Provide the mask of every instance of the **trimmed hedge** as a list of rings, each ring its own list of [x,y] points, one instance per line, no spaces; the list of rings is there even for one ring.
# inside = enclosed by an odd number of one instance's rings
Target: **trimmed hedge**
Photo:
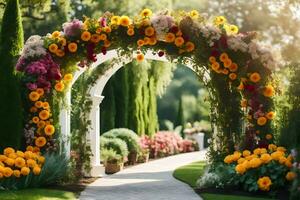
[[[110,150],[110,149],[115,151],[118,154],[122,156],[122,158],[123,158],[127,157],[129,153],[128,150],[126,142],[118,138],[108,138],[101,136],[100,143],[100,148],[101,150],[106,149]]]

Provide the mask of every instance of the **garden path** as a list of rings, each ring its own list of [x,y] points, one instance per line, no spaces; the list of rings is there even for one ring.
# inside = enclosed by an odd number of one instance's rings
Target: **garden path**
[[[87,187],[81,194],[80,199],[85,200],[185,200],[183,199],[192,200],[200,200],[201,198],[186,184],[175,179],[172,175],[173,171],[178,167],[182,166],[195,161],[204,160],[206,151],[198,151],[200,152],[195,152],[176,155],[142,164],[128,168],[116,174],[98,179]]]

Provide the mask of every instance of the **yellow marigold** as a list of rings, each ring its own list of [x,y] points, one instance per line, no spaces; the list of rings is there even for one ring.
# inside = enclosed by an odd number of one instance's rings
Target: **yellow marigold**
[[[23,176],[27,176],[30,172],[30,168],[26,167],[22,167],[21,169],[21,173]]]
[[[133,28],[129,28],[127,31],[127,35],[131,36],[135,35],[133,34],[135,33]]]
[[[103,31],[107,33],[110,33],[111,31],[111,27],[107,26],[103,28]]]
[[[255,72],[250,75],[250,80],[255,83],[259,82],[261,79],[261,77],[259,73]]]
[[[237,34],[239,30],[237,26],[235,25],[228,25],[230,26],[226,26],[226,28],[225,28],[227,33],[230,34]]]
[[[130,18],[127,16],[121,16],[120,19],[120,25],[123,26],[129,26],[130,24]]]
[[[289,168],[293,167],[292,166],[292,162],[290,160],[286,160],[285,163],[285,165]]]
[[[192,18],[196,18],[195,19],[199,17],[199,12],[197,10],[193,10],[189,12],[189,14]]]
[[[275,118],[275,112],[271,111],[267,113],[266,116],[269,120],[271,120]]]
[[[267,153],[267,149],[265,148],[260,148],[260,153],[261,155],[265,153]]]
[[[0,162],[4,162],[7,158],[5,155],[0,155]]]
[[[45,137],[39,137],[35,140],[35,144],[37,147],[41,147],[45,146],[46,142],[47,142]]]
[[[269,144],[268,147],[268,149],[272,151],[276,151],[277,147],[275,144]]]
[[[48,48],[51,53],[57,53],[55,52],[59,49],[58,48],[57,44],[53,44],[55,43],[51,44],[50,44]]]
[[[24,167],[26,163],[24,159],[25,158],[19,157],[15,159],[15,163],[14,163],[16,167],[20,168]]]
[[[33,91],[29,94],[29,99],[34,102],[38,100],[40,97],[40,96],[37,92]]]
[[[247,160],[245,160],[242,164],[246,169],[250,169],[250,162]]]
[[[231,73],[230,72],[229,77],[231,80],[235,80],[237,77],[236,73]]]
[[[155,36],[151,37],[150,36],[149,45],[155,45],[157,42],[157,40]]]
[[[45,162],[45,157],[41,156],[38,156],[38,162],[42,164]]]
[[[42,88],[37,88],[36,91],[40,96],[43,96],[44,94],[44,89]]]
[[[229,164],[233,162],[233,156],[231,155],[229,155],[225,157],[224,160],[225,163]]]
[[[31,159],[28,159],[26,162],[28,167],[32,168],[37,164],[35,160]]]
[[[73,53],[77,51],[77,44],[73,42],[71,43],[69,43],[68,46],[68,50]]]
[[[13,170],[13,175],[18,178],[20,177],[21,173],[19,170]]]
[[[15,164],[15,160],[11,158],[7,158],[4,162],[9,166],[13,166]]]
[[[266,134],[265,138],[268,140],[271,140],[273,138],[272,134]]]
[[[272,182],[271,180],[268,176],[264,176],[264,177],[259,178],[257,182],[259,189],[263,191],[269,191],[270,189],[271,184],[272,186]]]
[[[39,166],[35,166],[33,169],[34,176],[35,175],[39,175],[41,171],[41,168]]]
[[[228,54],[226,53],[222,53],[219,58],[220,60],[220,61],[224,62],[229,59]]]
[[[52,125],[46,125],[44,129],[45,134],[48,136],[49,136],[53,135],[55,131],[55,127]]]
[[[254,158],[250,160],[249,163],[251,168],[255,168],[259,167],[262,163],[262,161],[258,158]]]
[[[238,164],[242,164],[246,159],[244,158],[239,158],[237,161]]]
[[[216,62],[216,57],[212,56],[209,57],[209,62],[212,63]]]
[[[232,63],[229,67],[229,70],[232,72],[236,72],[238,68],[238,65],[236,63]]]
[[[237,173],[242,174],[244,174],[246,172],[246,168],[243,164],[239,164],[237,165],[236,165],[235,169]]]
[[[89,41],[91,38],[91,33],[89,31],[85,31],[83,32],[82,32],[81,36],[81,40],[85,41]]]
[[[145,44],[144,40],[139,39],[137,42],[138,47],[139,46],[143,46]]]
[[[144,40],[145,45],[149,44],[150,40],[150,38],[148,37],[144,37],[143,41]]]
[[[230,72],[226,69],[222,69],[222,73],[226,75]]]
[[[218,26],[221,25],[225,24],[227,21],[227,19],[223,16],[217,16],[219,17],[215,17],[214,22],[214,24]]]
[[[144,55],[140,53],[141,54],[138,54],[136,58],[138,62],[140,62],[144,60]]]
[[[149,9],[145,9],[141,11],[140,15],[143,17],[150,17],[152,15],[152,11]]]
[[[27,146],[26,149],[26,151],[31,151],[32,153],[33,149],[33,146]]]
[[[272,157],[267,153],[263,153],[265,154],[262,154],[260,158],[262,162],[266,164],[267,163],[269,163],[272,159]]]
[[[55,85],[55,90],[59,92],[62,92],[63,91],[65,87],[63,82],[59,81],[61,82],[57,82]]]
[[[265,87],[263,93],[264,96],[268,97],[272,97],[274,94],[274,88],[270,85],[269,85]]]
[[[65,38],[61,37],[60,36],[59,41],[63,47],[66,46],[67,42]]]
[[[20,151],[17,151],[16,153],[18,157],[24,158],[24,152]]]
[[[40,119],[45,120],[47,120],[50,116],[50,115],[49,111],[45,110],[42,110],[39,114]]]
[[[18,157],[16,153],[10,153],[8,156],[8,158],[10,158],[14,159]]]
[[[27,151],[24,152],[24,157],[27,159],[31,159],[33,156],[33,152],[32,154],[33,149],[32,147],[32,151],[27,150]]]
[[[43,103],[42,101],[36,101],[35,103],[35,107],[40,108],[42,107]]]
[[[91,42],[96,43],[98,43],[100,40],[100,35],[98,34],[92,34],[91,37]]]
[[[120,16],[112,16],[111,19],[111,25],[120,25]]]
[[[286,179],[289,181],[291,181],[295,179],[297,175],[295,172],[288,172],[286,175]]]
[[[65,81],[67,82],[72,81],[73,77],[74,76],[70,73],[68,73],[64,75],[64,81]]]
[[[255,148],[257,149],[254,149],[253,153],[257,155],[261,154],[260,153],[260,148]]]
[[[242,154],[239,152],[237,151],[232,154],[232,159],[233,161],[237,161],[241,156]]]
[[[11,168],[7,167],[5,167],[2,174],[4,175],[2,176],[5,176],[7,178],[12,176],[13,172],[13,170]]]
[[[174,42],[174,41],[176,37],[174,33],[169,32],[169,33],[166,34],[165,39],[166,42],[170,43]]]
[[[279,158],[278,162],[281,164],[285,164],[285,163],[287,160],[287,158],[283,156]]]
[[[7,156],[12,153],[15,153],[15,150],[13,148],[9,147],[8,147],[6,148],[5,148],[3,152],[5,156],[6,155]]]
[[[107,35],[103,33],[103,34],[100,35],[100,40],[104,41],[107,40]]]
[[[265,125],[267,123],[267,119],[264,117],[259,117],[257,120],[257,124],[261,126]]]
[[[286,148],[281,146],[279,147],[277,147],[277,151],[286,152]]]
[[[229,59],[226,59],[223,63],[225,68],[229,68],[232,64],[232,60],[228,58]]]
[[[218,62],[214,62],[214,64],[213,62],[211,66],[214,71],[216,71],[220,68],[220,64]]]
[[[248,150],[244,150],[242,153],[243,157],[247,157],[251,155],[251,152]]]
[[[284,153],[279,151],[276,151],[272,153],[271,156],[273,160],[275,160],[279,161],[280,158],[284,156]]]
[[[154,35],[155,31],[153,27],[150,26],[146,28],[145,31],[145,35],[150,37],[150,36]]]
[[[111,43],[109,40],[105,40],[104,43],[104,45],[103,46],[107,48],[110,47]]]
[[[40,153],[40,148],[35,146],[33,149],[34,154],[35,153],[39,153],[38,154]]]
[[[39,122],[39,118],[37,117],[33,117],[32,119],[33,123],[37,124]]]
[[[65,52],[63,50],[59,49],[55,52],[56,56],[61,57],[65,56]]]
[[[190,42],[186,42],[185,47],[186,47],[186,51],[188,52],[192,52],[195,48],[195,47],[194,43],[189,41]]]
[[[50,35],[54,38],[58,38],[60,36],[60,32],[59,31],[55,31]]]
[[[176,37],[174,42],[177,47],[179,47],[183,45],[184,44],[184,40],[183,37]]]

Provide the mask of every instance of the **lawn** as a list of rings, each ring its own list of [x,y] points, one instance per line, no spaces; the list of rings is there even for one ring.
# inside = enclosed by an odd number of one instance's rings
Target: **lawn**
[[[189,185],[193,188],[197,187],[196,186],[197,179],[204,173],[204,169],[206,165],[207,164],[203,161],[198,161],[178,168],[174,171],[173,176],[177,179]],[[205,200],[271,200],[268,198],[258,198],[242,196],[230,195],[212,194],[208,193],[204,193],[199,195]]]
[[[25,190],[11,191],[0,191],[0,199],[3,200],[72,200],[77,199],[75,194],[71,192],[61,191],[62,190],[43,189],[23,189]]]

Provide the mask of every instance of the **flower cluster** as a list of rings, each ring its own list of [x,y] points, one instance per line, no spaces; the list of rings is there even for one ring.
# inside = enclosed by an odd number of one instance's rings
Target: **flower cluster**
[[[45,158],[44,157],[40,155],[40,149],[37,147],[28,146],[25,152],[20,151],[16,151],[12,148],[9,147],[5,148],[2,155],[0,155],[0,180],[3,178],[8,178],[13,176],[14,177],[19,178],[22,176],[26,176],[30,174],[31,172],[35,175],[39,175],[41,172],[41,168],[44,162],[45,162]]]
[[[248,150],[245,150],[241,152],[237,151],[232,154],[225,157],[223,161],[227,164],[233,165],[236,172],[238,174],[242,177],[245,176],[244,180],[245,182],[249,175],[253,177],[258,176],[257,185],[259,189],[265,191],[269,191],[272,184],[276,184],[274,187],[280,185],[276,182],[285,182],[280,180],[285,178],[288,182],[295,178],[295,173],[290,171],[292,164],[292,155],[287,155],[285,147],[278,147],[273,144],[269,144],[267,149],[265,148],[257,148],[252,152]]]

